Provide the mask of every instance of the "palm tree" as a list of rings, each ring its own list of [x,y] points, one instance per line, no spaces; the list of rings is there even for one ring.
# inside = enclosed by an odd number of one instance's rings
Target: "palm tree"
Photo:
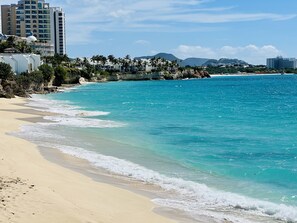
[[[107,57],[110,62],[113,63],[114,63],[116,58],[112,55],[110,55]]]
[[[84,56],[82,63],[83,66],[86,67],[90,64],[87,58],[85,57]]]
[[[75,65],[77,66],[81,66],[82,64],[82,60],[80,58],[76,58],[75,61]]]
[[[27,43],[28,42],[22,41],[19,42],[15,44],[14,42],[14,44],[16,49],[20,51],[22,53],[31,53],[32,51],[31,45],[30,47]]]

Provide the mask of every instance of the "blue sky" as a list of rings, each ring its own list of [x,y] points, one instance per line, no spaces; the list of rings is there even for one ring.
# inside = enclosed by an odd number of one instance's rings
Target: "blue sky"
[[[226,57],[242,59],[254,64],[261,64],[265,63],[266,58],[281,55],[285,57],[297,57],[297,0],[78,0],[47,0],[53,6],[61,6],[66,13],[67,41],[67,52],[70,57],[91,56],[95,54],[112,55],[122,57],[128,54],[132,56],[152,55],[159,52],[165,52],[172,53],[181,58],[193,57],[216,58]],[[6,0],[0,0],[1,3],[11,3],[16,1]]]

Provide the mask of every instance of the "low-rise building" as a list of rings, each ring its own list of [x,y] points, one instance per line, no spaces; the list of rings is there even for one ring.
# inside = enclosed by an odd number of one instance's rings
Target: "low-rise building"
[[[43,64],[42,63],[40,56],[41,55],[31,54],[0,54],[0,62],[8,64],[11,66],[12,70],[15,74],[19,74],[24,72],[28,72],[29,73],[33,71],[38,70],[38,67]]]
[[[52,43],[46,42],[35,42],[31,44],[30,45],[35,53],[37,53],[44,57],[50,56],[54,56],[55,52],[54,45]]]

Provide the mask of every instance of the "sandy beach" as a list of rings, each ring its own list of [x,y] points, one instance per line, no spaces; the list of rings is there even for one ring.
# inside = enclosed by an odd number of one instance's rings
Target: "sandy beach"
[[[140,223],[175,222],[153,212],[154,208],[154,204],[148,198],[120,188],[107,184],[95,182],[90,178],[81,174],[48,161],[41,155],[36,145],[24,140],[11,136],[7,133],[17,131],[20,126],[40,117],[37,113],[31,112],[24,106],[25,100],[20,98],[10,100],[0,99],[0,200],[0,223],[16,222],[25,223],[41,223],[45,222],[68,223],[84,222],[87,223],[126,223]]]

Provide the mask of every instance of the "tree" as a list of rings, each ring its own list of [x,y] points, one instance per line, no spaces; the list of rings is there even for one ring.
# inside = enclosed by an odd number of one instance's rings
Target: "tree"
[[[0,62],[0,79],[5,80],[6,80],[12,77],[13,75],[12,69],[10,65],[5,63]]]
[[[108,60],[112,63],[116,62],[115,61],[115,57],[113,55],[109,55],[108,58]]]
[[[67,77],[67,73],[66,69],[62,66],[59,66],[55,68],[54,76],[55,74],[54,85],[57,86],[61,86],[65,81]]]
[[[32,49],[31,46],[30,46],[26,43],[28,42],[23,41],[19,42],[15,44],[15,48],[21,52],[22,53],[32,53]]]
[[[44,82],[50,82],[51,80],[54,76],[54,69],[50,66],[48,64],[44,64],[40,66],[39,69],[42,73],[43,74],[43,78]]]

